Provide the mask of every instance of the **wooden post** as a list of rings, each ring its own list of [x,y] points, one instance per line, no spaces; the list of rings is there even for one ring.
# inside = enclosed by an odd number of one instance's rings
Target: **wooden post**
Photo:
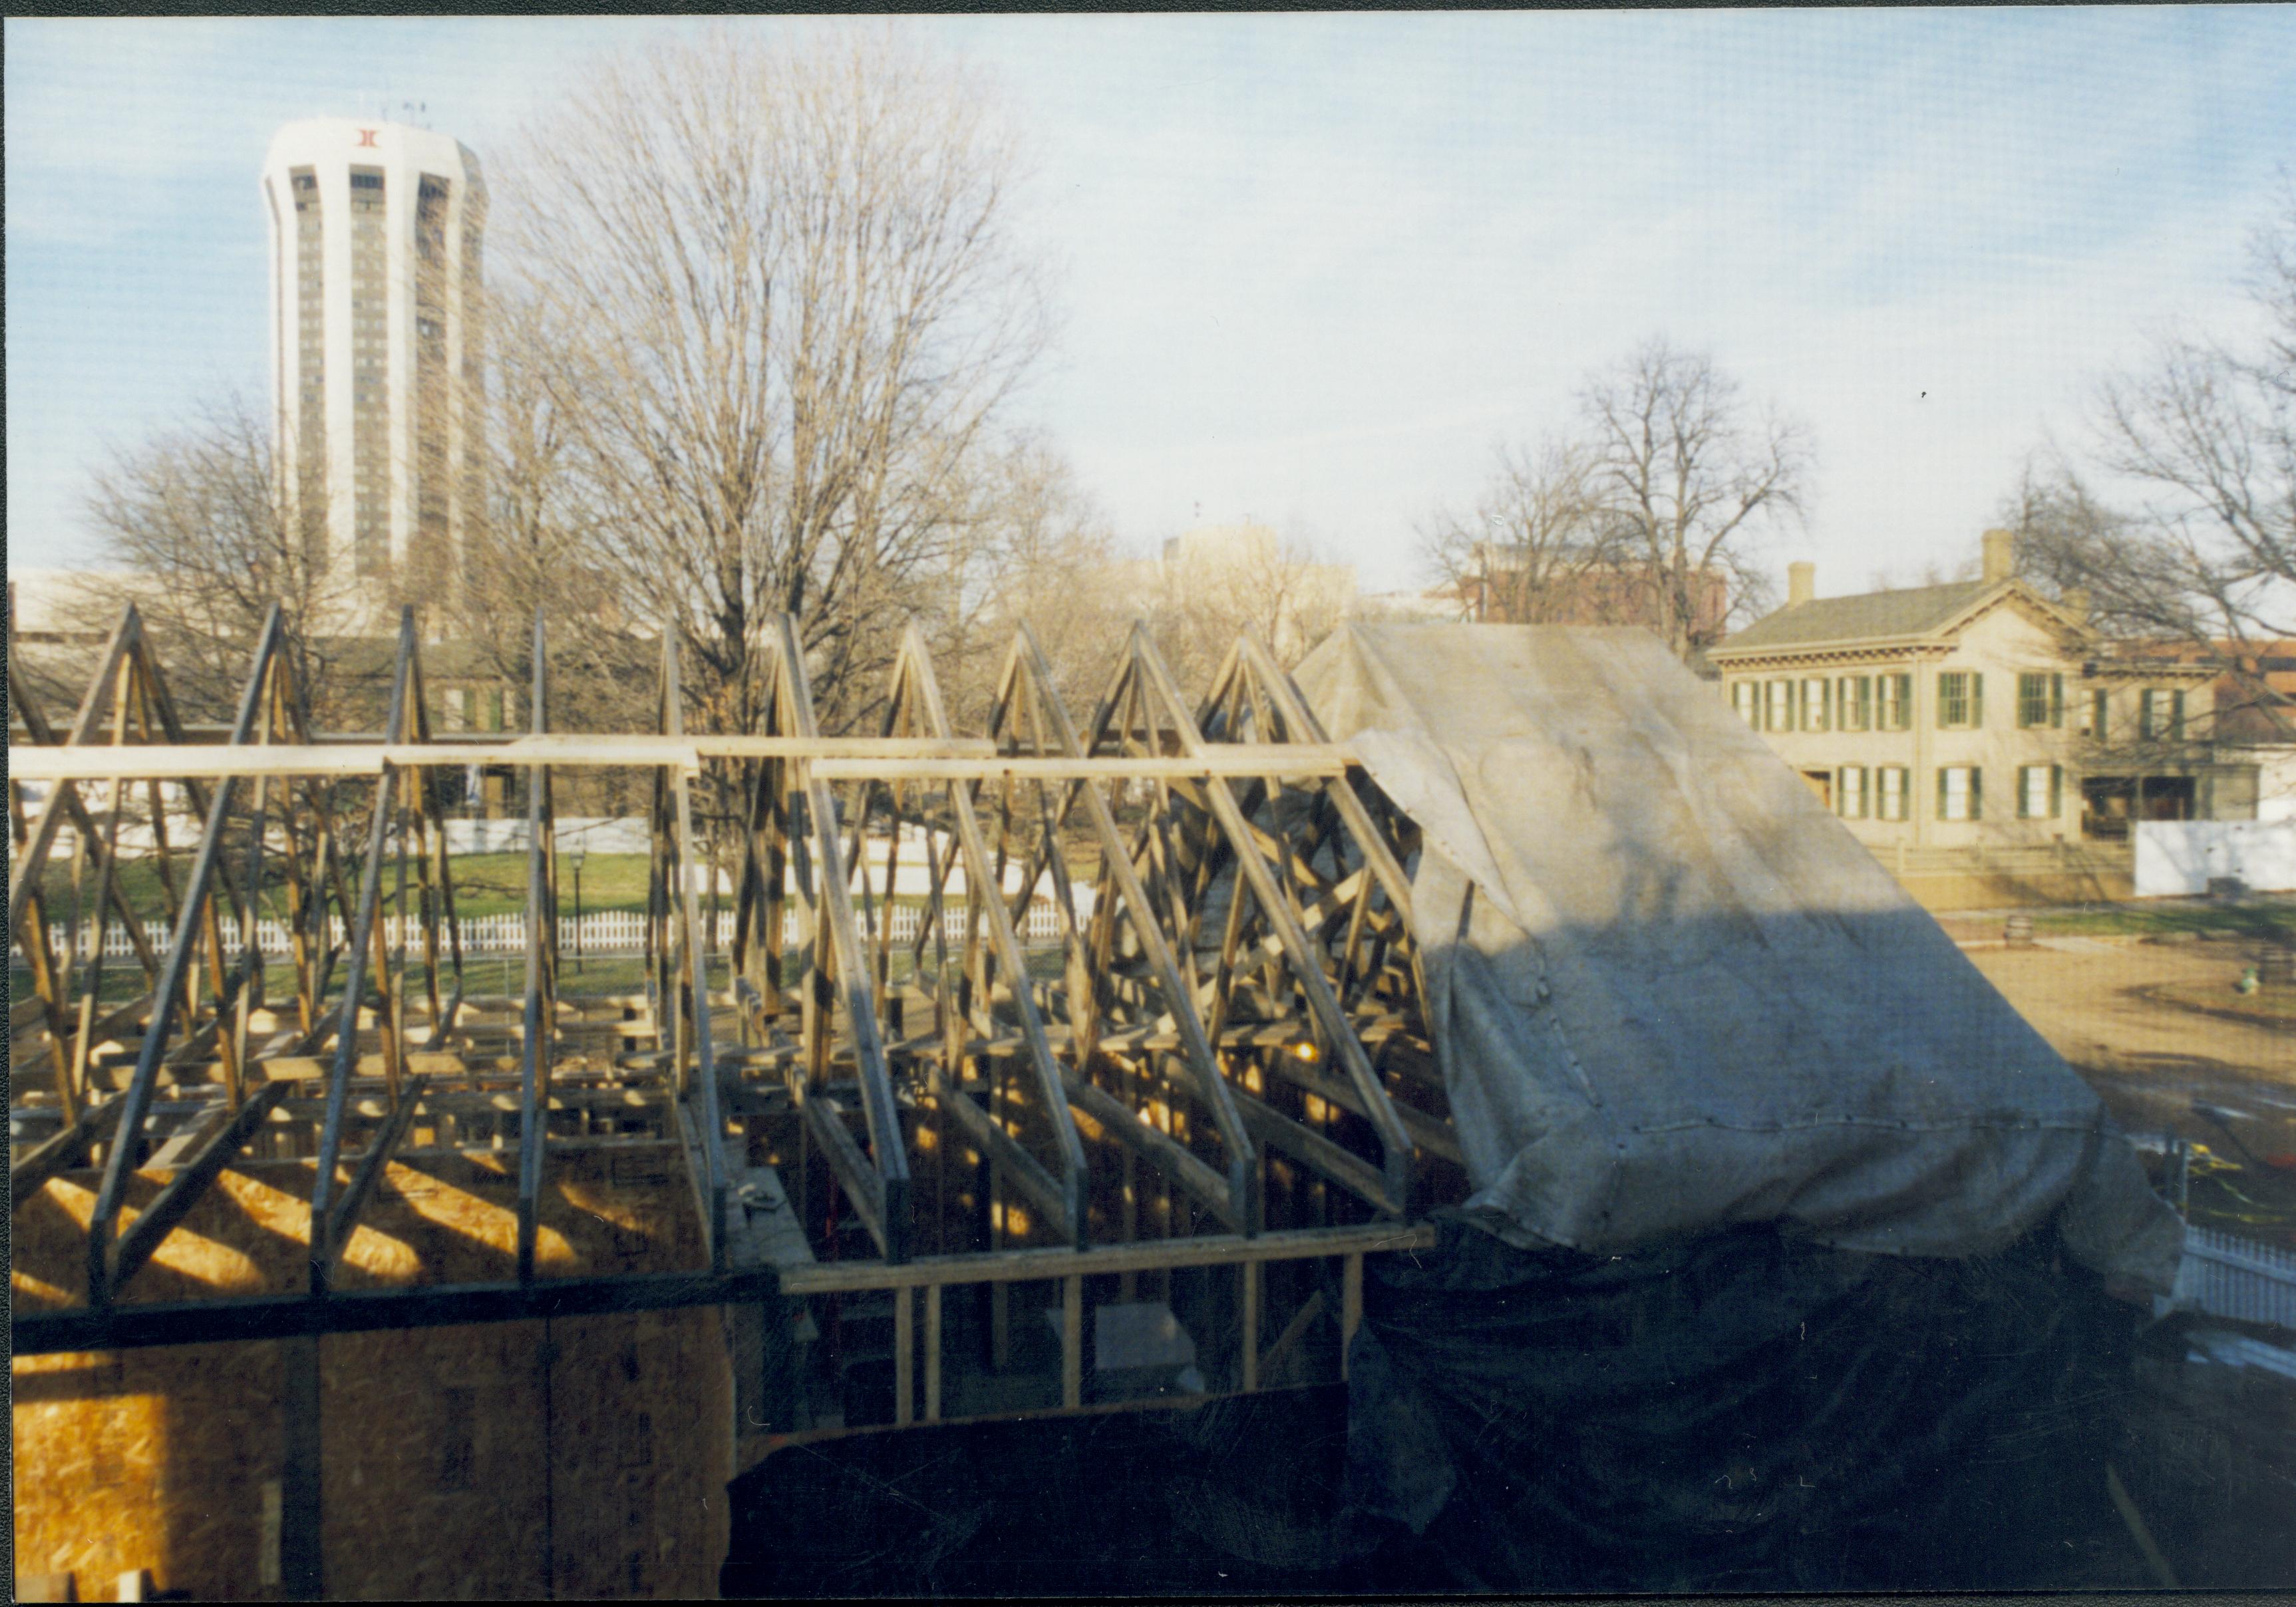
[[[913,1422],[914,1360],[913,1301],[913,1290],[906,1286],[894,1290],[895,1424],[906,1425]]]
[[[926,1285],[924,1292],[924,1392],[923,1418],[926,1423],[939,1422],[941,1418],[943,1285],[934,1283]]]
[[[324,1599],[321,1537],[322,1499],[320,1341],[316,1336],[280,1341],[285,1439],[283,1464],[281,1528],[281,1589],[286,1599],[314,1601]]]
[[[1139,1238],[1136,1159],[1133,1152],[1128,1148],[1121,1153],[1121,1209],[1119,1236],[1120,1242],[1130,1242]],[[1121,1275],[1120,1299],[1128,1303],[1136,1298],[1136,1274],[1128,1271]]]
[[[1009,1369],[1011,1360],[1010,1284],[998,1281],[989,1291],[991,1368],[1000,1373]],[[1002,1250],[1007,1242],[1006,1217],[1009,1207],[1001,1175],[985,1148],[981,1156],[981,1173],[989,1205],[990,1249]],[[1001,1126],[1005,1119],[1004,1101],[1004,1062],[1000,1057],[991,1062],[992,1116]]]
[[[798,1370],[795,1325],[804,1308],[803,1301],[776,1295],[765,1300],[757,1313],[760,1340],[756,1382],[757,1421],[743,1422],[741,1429],[772,1433],[789,1433],[798,1429],[798,1406],[800,1386]]]
[[[1343,1265],[1341,1377],[1348,1375],[1348,1354],[1362,1320],[1364,1260],[1361,1251],[1345,1256]]]
[[[1240,1346],[1241,1373],[1240,1389],[1244,1392],[1254,1392],[1258,1388],[1259,1358],[1258,1346],[1261,1264],[1256,1260],[1243,1262],[1239,1268],[1241,1286]]]
[[[1062,1279],[1062,1406],[1072,1409],[1081,1406],[1083,1371],[1083,1330],[1082,1275],[1072,1275]]]

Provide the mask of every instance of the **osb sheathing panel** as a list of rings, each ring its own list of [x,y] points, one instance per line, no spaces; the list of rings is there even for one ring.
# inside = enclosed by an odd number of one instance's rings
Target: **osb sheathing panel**
[[[323,1540],[328,1595],[356,1598],[711,1595],[728,1537],[722,1488],[731,1471],[732,1378],[718,1312],[701,1310],[331,1336],[322,1343]],[[217,1600],[275,1596],[275,1536],[265,1532],[263,1484],[279,1478],[283,1431],[278,1346],[252,1343],[22,1358],[14,1363],[19,1569],[75,1572],[84,1595],[130,1568],[150,1568],[160,1586]],[[514,1159],[393,1164],[346,1250],[340,1288],[509,1280],[516,1275]],[[554,1156],[539,1223],[537,1269],[544,1277],[693,1267],[702,1253],[680,1159],[667,1147]],[[253,1161],[224,1176],[122,1294],[127,1303],[295,1291],[305,1286],[310,1165]],[[96,1175],[82,1171],[53,1182],[15,1212],[12,1283],[20,1308],[77,1303]],[[149,1201],[164,1179],[139,1175],[127,1194],[130,1211]]]
[[[259,1594],[263,1483],[278,1478],[283,1434],[276,1346],[255,1342],[99,1355],[55,1355],[16,1358],[12,1369],[15,1477],[13,1534],[17,1572],[73,1573],[82,1599],[107,1598],[119,1573],[151,1567],[162,1587],[186,1587],[197,1596],[244,1598]]]

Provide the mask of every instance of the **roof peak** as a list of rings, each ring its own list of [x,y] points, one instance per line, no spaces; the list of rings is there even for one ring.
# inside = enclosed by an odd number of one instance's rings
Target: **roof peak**
[[[1927,635],[1942,628],[1967,608],[1995,594],[2015,592],[2040,600],[2015,576],[2001,578],[1961,580],[1919,587],[1880,590],[1792,603],[1771,611],[1720,644],[1715,651],[1726,654],[1743,649],[1800,647],[1829,643],[1892,639]]]

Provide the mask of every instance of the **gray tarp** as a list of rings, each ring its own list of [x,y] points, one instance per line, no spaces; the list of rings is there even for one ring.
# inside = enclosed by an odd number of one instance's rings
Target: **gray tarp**
[[[1414,934],[1423,947],[1430,1022],[1480,1213],[1512,1242],[1610,1254],[1732,1223],[1778,1221],[1840,1248],[1949,1258],[1997,1250],[2057,1213],[2068,1246],[2091,1267],[2169,1288],[2182,1232],[2087,1087],[1764,742],[1644,631],[1445,625],[1354,625],[1323,644],[1295,674],[1332,737],[1352,742],[1372,777],[1423,829],[1427,847],[1414,874]]]

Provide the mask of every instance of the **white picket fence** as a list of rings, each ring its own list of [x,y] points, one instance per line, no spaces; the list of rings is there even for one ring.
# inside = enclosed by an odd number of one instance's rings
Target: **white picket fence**
[[[642,911],[610,910],[559,918],[560,954],[607,956],[640,955],[644,952],[646,918]],[[527,939],[526,916],[516,912],[457,919],[464,955],[523,953]],[[898,944],[914,942],[928,918],[926,908],[912,905],[875,906],[873,912],[863,912],[857,901],[856,914],[866,936],[873,939],[889,913],[892,939]],[[1030,905],[1019,934],[1032,947],[1057,945],[1062,931],[1059,912],[1051,900],[1040,898]],[[258,947],[268,960],[292,956],[292,936],[287,922],[264,918],[256,926]],[[421,922],[390,915],[383,920],[385,947],[395,948],[402,939],[418,954],[422,941]],[[102,939],[106,958],[128,958],[135,952],[125,925],[115,920],[105,924]],[[943,930],[949,942],[963,941],[966,912],[960,904],[943,910]],[[728,907],[716,915],[716,942],[720,948],[729,948],[734,936],[735,913]],[[74,960],[82,963],[94,955],[97,933],[91,921],[78,931]],[[149,921],[144,927],[153,950],[164,952],[173,934],[165,923]],[[793,947],[801,941],[797,909],[784,905],[784,942]],[[343,942],[346,924],[339,915],[330,917],[331,940]],[[226,944],[236,944],[235,927],[226,919]],[[20,965],[24,956],[20,947],[12,948],[12,959]],[[1079,918],[1089,913],[1089,900],[1084,900]]]

